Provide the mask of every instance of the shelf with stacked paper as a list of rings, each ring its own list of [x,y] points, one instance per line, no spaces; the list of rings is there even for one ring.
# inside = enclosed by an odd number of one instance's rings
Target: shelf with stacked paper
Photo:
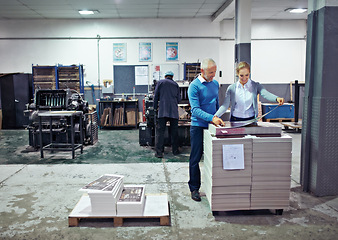
[[[282,214],[283,210],[289,207],[289,201],[291,178],[292,139],[288,134],[283,134],[280,127],[272,123],[264,122],[258,122],[256,126],[238,128],[232,131],[229,129],[226,130],[221,127],[210,126],[204,133],[204,171],[203,186],[212,212],[225,211],[263,209],[269,209],[276,210],[276,214]],[[236,161],[241,161],[242,167],[237,167],[231,168],[227,167],[227,161],[234,161],[236,166]],[[238,156],[238,150],[231,150],[238,146],[241,147],[242,156]],[[226,153],[223,149],[228,149]]]
[[[138,118],[138,99],[131,100],[116,101],[106,100],[100,100],[99,105],[100,127],[105,128],[109,128],[133,127],[137,128]]]
[[[38,66],[40,65],[32,66],[33,93],[33,95],[35,90],[42,89],[58,89],[57,80],[57,66]]]
[[[83,65],[79,64],[80,65],[61,65],[59,64],[57,68],[58,73],[57,75],[58,85],[58,89],[73,89],[80,93],[84,94],[84,70]]]
[[[59,64],[54,66],[40,65],[32,65],[33,91],[40,89],[71,89],[75,90],[80,93],[84,94],[84,68],[82,64],[75,65],[63,65]]]

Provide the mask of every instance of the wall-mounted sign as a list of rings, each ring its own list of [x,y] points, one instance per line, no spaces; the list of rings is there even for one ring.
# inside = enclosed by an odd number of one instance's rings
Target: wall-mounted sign
[[[143,43],[139,43],[139,61],[152,61],[152,43],[146,42],[141,42]]]
[[[166,45],[166,60],[169,61],[177,61],[178,59],[178,42],[167,42]]]
[[[127,44],[125,43],[113,43],[113,61],[116,62],[125,62],[127,59]]]

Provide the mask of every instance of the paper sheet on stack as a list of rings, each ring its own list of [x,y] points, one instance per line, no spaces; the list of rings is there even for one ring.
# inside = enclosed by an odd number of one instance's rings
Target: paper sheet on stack
[[[84,191],[88,193],[91,203],[91,207],[92,213],[97,214],[101,214],[104,216],[116,216],[116,203],[120,196],[123,189],[123,176],[119,175],[109,174],[105,174],[80,189],[80,191]]]
[[[143,216],[144,207],[145,203],[145,185],[125,185],[122,192],[120,197],[117,202],[117,215],[120,216]]]

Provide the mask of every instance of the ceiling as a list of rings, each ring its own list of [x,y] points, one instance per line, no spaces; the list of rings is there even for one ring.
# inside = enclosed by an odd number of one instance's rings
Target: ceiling
[[[220,21],[224,19],[233,19],[235,13],[234,0],[0,0],[0,20],[21,19],[95,19],[152,18],[210,18],[214,20]],[[307,13],[298,14],[294,14],[284,11],[288,8],[307,8],[307,0],[252,0],[252,19],[307,19]],[[79,14],[77,10],[98,10],[97,14],[84,16]]]

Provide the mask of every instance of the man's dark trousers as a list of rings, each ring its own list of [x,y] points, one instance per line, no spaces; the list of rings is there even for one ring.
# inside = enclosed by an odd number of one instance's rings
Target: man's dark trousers
[[[178,153],[179,142],[178,141],[178,120],[179,119],[163,117],[165,118],[158,118],[157,120],[156,133],[156,140],[155,138],[156,144],[155,143],[156,149],[156,154],[160,154],[164,152],[164,143],[166,124],[169,120],[170,124],[170,127],[171,143],[173,155],[174,154]]]
[[[190,132],[191,152],[189,162],[189,173],[190,179],[188,183],[189,184],[189,188],[191,192],[195,190],[197,190],[198,191],[201,185],[201,177],[199,165],[203,152],[203,133],[204,129],[208,129],[206,127],[192,126],[190,128]]]

